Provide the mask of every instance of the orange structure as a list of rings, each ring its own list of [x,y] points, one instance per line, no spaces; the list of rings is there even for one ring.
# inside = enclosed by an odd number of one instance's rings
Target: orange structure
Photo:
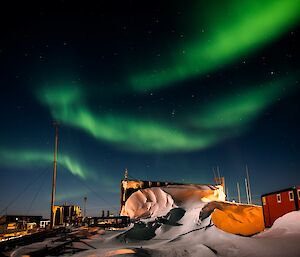
[[[246,236],[250,236],[258,233],[264,230],[265,226],[264,225],[264,221],[263,216],[262,207],[260,206],[245,204],[239,204],[227,202],[213,202],[208,205],[215,205],[214,213],[213,211],[212,216],[212,220],[216,227],[226,232]]]

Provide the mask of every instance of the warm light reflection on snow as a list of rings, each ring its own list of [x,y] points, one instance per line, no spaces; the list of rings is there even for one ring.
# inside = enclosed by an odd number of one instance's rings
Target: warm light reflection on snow
[[[136,252],[132,249],[120,249],[112,251],[111,251],[105,254],[104,256],[107,257],[119,255],[128,254],[135,254]]]

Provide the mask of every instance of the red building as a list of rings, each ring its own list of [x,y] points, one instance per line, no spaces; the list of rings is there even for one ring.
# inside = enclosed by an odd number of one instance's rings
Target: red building
[[[276,219],[280,217],[289,212],[299,210],[300,202],[300,186],[296,187],[296,186],[274,192],[265,194],[261,196],[261,198],[263,209],[265,227],[271,227]]]

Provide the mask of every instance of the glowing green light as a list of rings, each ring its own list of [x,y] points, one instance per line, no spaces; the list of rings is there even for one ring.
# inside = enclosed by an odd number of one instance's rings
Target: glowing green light
[[[216,139],[215,135],[208,133],[201,135],[196,135],[187,133],[184,128],[178,127],[173,127],[169,124],[160,120],[159,121],[147,120],[141,117],[133,117],[125,115],[112,115],[108,114],[104,115],[96,115],[82,104],[82,97],[80,97],[81,101],[76,101],[67,103],[63,98],[61,103],[57,102],[59,98],[53,98],[56,100],[51,101],[52,98],[44,98],[43,95],[55,94],[55,87],[50,87],[47,89],[43,89],[39,95],[42,102],[50,107],[53,117],[61,121],[66,124],[79,128],[89,133],[98,139],[112,143],[121,148],[125,148],[134,151],[169,151],[188,150],[204,148],[212,144]],[[72,89],[70,87],[59,88],[59,93],[61,97],[63,91],[67,98]]]
[[[228,129],[247,124],[258,116],[262,111],[273,103],[279,98],[282,97],[288,93],[294,88],[293,83],[289,80],[279,80],[264,85],[245,90],[236,91],[212,102],[203,108],[199,105],[198,109],[200,114],[197,118],[193,117],[193,123],[196,124],[202,128],[209,129]]]
[[[155,72],[146,72],[143,74],[136,74],[130,77],[130,83],[135,90],[140,91],[166,87],[171,83],[176,82],[220,68],[244,55],[247,55],[260,47],[273,40],[294,24],[300,17],[300,0],[289,0],[285,1],[275,0],[258,1],[252,0],[244,0],[242,1],[231,1],[228,8],[230,15],[223,10],[223,4],[220,3],[214,12],[208,26],[210,26],[206,34],[202,34],[200,40],[196,31],[195,34],[195,41],[187,44],[184,52],[177,55],[178,49],[173,49],[172,56],[169,60],[169,65],[155,68]],[[196,29],[202,26],[199,24],[190,24]],[[199,10],[198,17],[201,16],[201,10]]]
[[[26,150],[0,150],[0,159],[2,164],[6,164],[10,166],[14,166],[23,167],[38,164],[36,165],[45,164],[49,164],[53,162],[53,153],[47,152],[36,151]],[[87,170],[83,169],[80,164],[69,156],[60,154],[58,158],[58,163],[61,163],[65,167],[73,174],[80,177],[80,178],[85,179],[88,173]]]
[[[191,110],[186,113],[180,123],[172,123],[169,121],[162,120],[158,117],[150,119],[141,116],[124,114],[120,111],[114,115],[109,113],[105,114],[96,114],[83,104],[86,100],[79,94],[80,99],[74,99],[67,104],[63,99],[61,103],[54,97],[53,103],[48,97],[46,102],[44,97],[41,97],[41,101],[49,107],[54,118],[66,124],[80,129],[88,133],[98,140],[110,143],[119,148],[141,152],[165,152],[188,151],[207,148],[225,139],[236,135],[236,130],[243,132],[244,126],[252,121],[266,108],[276,101],[277,98],[284,95],[291,90],[288,87],[283,91],[284,86],[292,84],[289,80],[278,80],[278,81],[261,86],[233,93],[219,99],[213,100],[210,104],[195,106]],[[41,95],[46,94],[49,90],[55,96],[55,87],[50,87],[39,94]],[[68,98],[71,88],[60,88],[60,95],[62,91]],[[74,165],[65,158],[64,163],[69,166]],[[75,172],[80,173],[80,170],[75,167],[69,167]]]
[[[72,104],[72,103],[80,101],[82,93],[84,93],[76,86],[78,85],[70,85],[68,86],[64,85],[60,85],[62,86],[57,86],[56,85],[55,90],[42,90],[38,91],[39,97],[39,98],[43,100],[43,102],[52,103],[53,105],[57,104],[62,105],[67,105],[65,106]],[[66,93],[66,89],[68,93],[67,95]]]

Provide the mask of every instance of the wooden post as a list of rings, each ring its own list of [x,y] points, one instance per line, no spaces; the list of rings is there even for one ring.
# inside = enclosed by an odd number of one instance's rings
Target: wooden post
[[[55,132],[55,138],[54,155],[54,165],[53,169],[52,186],[52,190],[51,205],[50,222],[50,228],[51,230],[54,226],[55,217],[54,210],[55,194],[56,186],[56,182],[57,164],[57,160],[58,142],[58,123],[56,122],[54,122]]]

